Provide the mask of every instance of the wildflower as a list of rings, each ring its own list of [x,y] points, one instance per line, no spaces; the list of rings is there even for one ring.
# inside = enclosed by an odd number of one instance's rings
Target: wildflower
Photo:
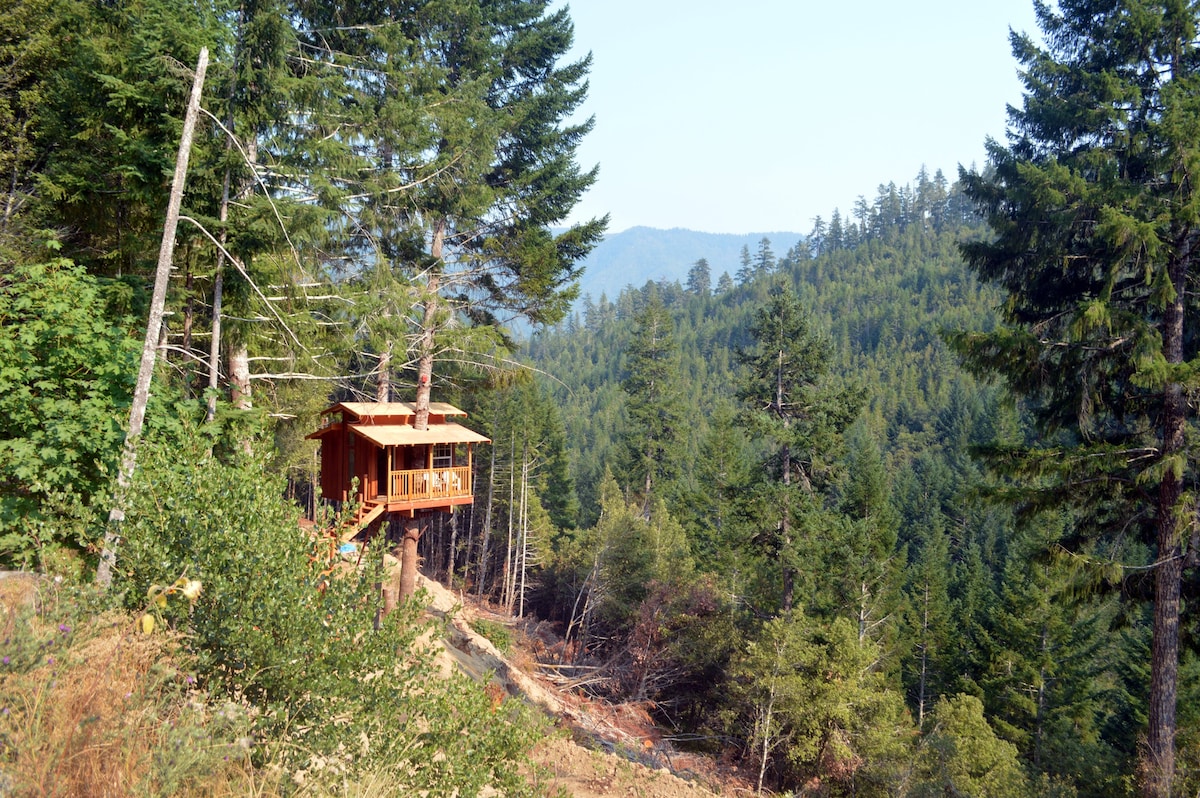
[[[10,657],[6,656],[4,656],[1,662],[5,665],[9,665],[10,663]]]
[[[71,627],[65,624],[60,624],[58,627],[59,631],[64,634],[70,633]]]
[[[187,580],[186,584],[182,588],[182,594],[191,601],[195,601],[198,597],[202,589],[202,582],[199,580]]]

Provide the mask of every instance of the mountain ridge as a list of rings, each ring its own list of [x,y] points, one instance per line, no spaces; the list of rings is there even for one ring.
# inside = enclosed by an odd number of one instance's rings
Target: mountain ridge
[[[642,286],[646,281],[675,280],[685,282],[690,269],[701,257],[708,261],[714,284],[724,271],[734,276],[741,265],[740,258],[742,247],[746,246],[754,256],[763,238],[767,238],[775,258],[779,258],[806,236],[797,232],[774,231],[739,234],[710,233],[680,228],[663,229],[644,226],[635,226],[620,232],[606,236],[583,261],[584,271],[580,279],[580,297],[589,296],[596,300],[603,294],[613,299],[627,285]]]

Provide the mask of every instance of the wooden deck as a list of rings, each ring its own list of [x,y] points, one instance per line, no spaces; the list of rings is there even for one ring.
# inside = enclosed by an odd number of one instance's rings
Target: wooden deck
[[[448,508],[458,505],[471,504],[473,500],[472,474],[470,466],[456,466],[443,468],[390,471],[387,478],[388,494],[367,498],[367,503],[382,505],[389,512],[400,512],[424,509]]]
[[[468,466],[431,469],[390,471],[388,483],[390,487],[387,499],[388,503],[434,499],[446,499],[472,496],[471,470]]]

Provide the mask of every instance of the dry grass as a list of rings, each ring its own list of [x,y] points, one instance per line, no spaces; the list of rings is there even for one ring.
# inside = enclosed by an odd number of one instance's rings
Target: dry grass
[[[0,794],[17,796],[110,797],[133,795],[262,795],[275,793],[269,780],[253,770],[248,759],[248,738],[238,739],[236,733],[248,729],[249,719],[236,706],[213,710],[190,688],[194,680],[181,666],[178,640],[168,634],[140,634],[133,617],[111,612],[76,625],[70,621],[70,608],[50,581],[5,579],[0,590],[0,637],[3,641],[0,681]]]

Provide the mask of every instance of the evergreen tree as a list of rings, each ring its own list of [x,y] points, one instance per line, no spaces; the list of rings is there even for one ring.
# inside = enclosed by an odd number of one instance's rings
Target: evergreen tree
[[[579,261],[599,239],[607,222],[603,218],[577,224],[556,235],[549,228],[563,219],[595,179],[596,170],[582,171],[575,162],[576,149],[593,124],[569,122],[584,99],[589,60],[559,64],[571,46],[574,31],[566,9],[550,11],[548,1],[422,2],[403,10],[312,1],[306,4],[313,25],[312,44],[347,60],[348,89],[362,112],[355,119],[366,179],[344,204],[351,241],[370,251],[372,260],[393,273],[390,290],[402,294],[396,308],[417,308],[410,322],[418,332],[410,339],[417,389],[418,425],[427,409],[436,353],[452,343],[471,351],[461,337],[448,342],[466,322],[497,328],[517,317],[550,324],[562,318],[575,295]],[[385,355],[390,345],[386,333],[381,341]]]
[[[651,290],[644,306],[633,319],[635,328],[626,353],[626,374],[621,386],[628,396],[627,413],[629,421],[624,440],[626,473],[629,485],[641,494],[644,512],[648,514],[652,497],[667,490],[680,471],[682,451],[681,440],[683,420],[678,371],[679,350],[674,331],[674,323],[655,290]]]
[[[918,727],[924,730],[926,719],[937,700],[950,692],[954,672],[950,669],[949,654],[953,646],[954,617],[949,592],[951,565],[948,539],[939,522],[924,531],[916,548],[916,555],[907,572],[907,602],[910,657],[904,672],[910,703],[915,709]]]
[[[990,611],[992,631],[988,665],[980,680],[991,721],[999,736],[1013,743],[1035,773],[1045,774],[1056,784],[1068,784],[1081,795],[1108,796],[1123,792],[1119,774],[1126,765],[1100,734],[1101,721],[1120,703],[1113,701],[1111,656],[1106,626],[1112,621],[1111,602],[1077,602],[1069,599],[1070,580],[1061,562],[1041,556],[1047,541],[1058,538],[1062,525],[1048,522],[1025,529],[1012,543],[997,606]]]
[[[845,233],[841,215],[839,210],[835,208],[831,216],[828,231],[823,241],[823,249],[831,251],[842,249],[845,244],[844,237]]]
[[[750,447],[741,430],[735,423],[736,411],[727,401],[714,408],[708,432],[701,441],[692,487],[682,499],[682,518],[689,528],[694,558],[707,571],[719,571],[731,579],[734,572],[747,570],[743,552],[736,542],[739,538],[738,529],[742,522],[734,511],[739,493],[746,488],[751,470]]]
[[[846,534],[836,545],[842,567],[838,570],[839,593],[851,619],[856,623],[860,639],[879,642],[894,635],[895,613],[899,605],[899,584],[902,563],[896,552],[898,517],[891,504],[890,489],[882,456],[877,444],[863,425],[857,425],[849,440],[848,479],[840,501],[840,509],[849,522],[842,526]]]
[[[711,289],[711,271],[707,259],[701,258],[696,261],[688,272],[687,283],[687,290],[696,296],[707,297]]]
[[[852,622],[841,617],[826,625],[800,611],[769,621],[733,667],[736,699],[758,768],[758,786],[760,791],[766,775],[773,772],[782,788],[821,783],[825,795],[889,796],[909,759],[910,724],[899,695],[893,692],[873,664],[879,653],[874,644],[860,642]]]
[[[1046,46],[1014,34],[1012,50],[1024,69],[1025,103],[1010,113],[1010,146],[989,142],[990,171],[964,173],[965,192],[986,215],[996,237],[966,245],[964,251],[976,273],[1006,290],[1005,326],[990,333],[960,334],[952,339],[968,364],[979,373],[1000,375],[1024,399],[1043,437],[1039,446],[1006,451],[1003,460],[1042,488],[1024,494],[1032,507],[1064,503],[1080,508],[1077,543],[1134,534],[1152,546],[1152,589],[1142,589],[1139,569],[1123,572],[1127,592],[1153,602],[1153,639],[1147,738],[1141,774],[1144,796],[1170,796],[1174,770],[1181,589],[1200,565],[1195,539],[1196,501],[1190,486],[1200,469],[1186,436],[1195,414],[1186,397],[1199,383],[1193,365],[1197,339],[1188,326],[1195,320],[1200,196],[1189,173],[1200,152],[1200,45],[1197,38],[1197,11],[1191,4],[1104,0],[1036,6]]]
[[[55,75],[71,54],[60,43],[70,35],[71,26],[70,17],[63,5],[55,0],[6,2],[0,17],[0,140],[5,144],[0,150],[0,174],[3,178],[0,194],[0,246],[15,251],[23,247],[21,222],[31,200],[35,197],[37,177],[45,162],[45,155],[39,142]]]
[[[958,695],[950,699],[939,700],[933,714],[933,730],[922,742],[916,768],[916,783],[911,795],[931,798],[949,795],[968,795],[983,798],[1024,798],[1030,794],[1028,782],[1020,767],[1015,746],[997,738],[984,716],[981,702],[972,695]]]
[[[765,237],[759,241],[757,252],[755,256],[754,265],[756,272],[760,274],[769,274],[775,269],[776,261],[774,254],[771,248],[771,243],[769,239]]]
[[[65,2],[48,4],[42,26],[52,32],[67,57],[53,57],[50,73],[43,76],[45,93],[36,114],[36,152],[28,155],[36,177],[29,208],[31,226],[62,231],[63,253],[95,274],[112,277],[144,277],[152,268],[161,238],[168,186],[178,147],[179,130],[192,81],[187,71],[194,67],[201,47],[219,45],[226,32],[212,6],[203,3],[132,0],[104,4]],[[189,178],[188,213],[210,216],[218,192],[206,190],[201,164],[212,161],[197,152]],[[197,232],[181,228],[180,255],[188,254],[186,244]],[[195,149],[205,150],[206,139],[197,136]],[[36,31],[19,31],[21,37]]]
[[[806,238],[806,241],[810,242],[812,252],[814,256],[827,250],[827,240],[828,229],[822,217],[819,215],[813,218],[813,225],[810,232]]]
[[[851,391],[832,384],[828,378],[829,342],[812,329],[807,313],[790,290],[777,288],[767,304],[756,312],[750,331],[756,344],[738,354],[745,371],[738,394],[747,408],[746,423],[766,449],[765,477],[759,498],[766,512],[759,522],[772,528],[766,537],[781,566],[780,608],[786,612],[794,605],[796,571],[801,565],[801,538],[807,547],[823,539],[832,523],[828,514],[828,494],[837,465],[837,451],[842,431],[857,414],[861,404]]]
[[[740,252],[739,259],[739,268],[736,273],[736,279],[739,286],[747,285],[753,278],[755,274],[754,262],[751,255],[748,245],[743,245]]]

